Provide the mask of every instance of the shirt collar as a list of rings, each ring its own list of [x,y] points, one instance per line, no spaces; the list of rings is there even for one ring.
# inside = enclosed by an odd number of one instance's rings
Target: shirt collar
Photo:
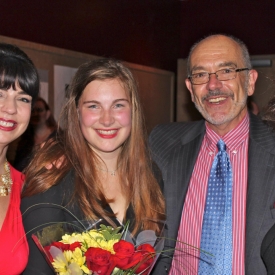
[[[217,142],[221,139],[225,142],[227,149],[227,150],[234,151],[232,150],[237,150],[239,146],[241,146],[245,140],[248,136],[249,130],[249,118],[248,111],[247,113],[240,123],[239,122],[238,126],[233,129],[225,135],[222,137],[220,136],[209,127],[207,123],[206,124],[206,142],[207,146],[210,151],[215,152],[217,151]]]

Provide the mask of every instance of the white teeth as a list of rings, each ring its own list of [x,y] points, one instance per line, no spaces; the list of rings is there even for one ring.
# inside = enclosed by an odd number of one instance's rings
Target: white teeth
[[[117,131],[118,130],[98,130],[98,131],[100,134],[109,135],[115,134]]]
[[[0,121],[0,125],[6,127],[13,127],[14,125],[14,123],[4,121]]]
[[[221,97],[217,98],[209,99],[209,102],[212,103],[216,103],[222,101],[226,99],[225,97]]]

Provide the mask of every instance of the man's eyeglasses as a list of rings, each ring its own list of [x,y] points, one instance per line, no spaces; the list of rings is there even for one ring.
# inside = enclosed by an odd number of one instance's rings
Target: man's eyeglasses
[[[247,70],[251,70],[248,68],[235,69],[231,68],[224,68],[226,69],[221,69],[213,73],[203,72],[193,74],[189,76],[188,77],[192,84],[197,85],[208,83],[210,79],[210,75],[215,74],[217,79],[220,81],[224,81],[231,80],[236,78],[238,72],[244,71]]]

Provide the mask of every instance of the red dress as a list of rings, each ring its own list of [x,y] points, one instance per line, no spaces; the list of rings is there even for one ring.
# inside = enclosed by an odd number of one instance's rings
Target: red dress
[[[20,210],[20,198],[22,187],[24,180],[24,175],[19,172],[10,166],[11,175],[13,182],[8,210],[0,232],[0,275],[17,275],[21,273],[25,268],[27,264],[29,251],[28,246],[26,239],[25,233],[22,222],[22,216]]]

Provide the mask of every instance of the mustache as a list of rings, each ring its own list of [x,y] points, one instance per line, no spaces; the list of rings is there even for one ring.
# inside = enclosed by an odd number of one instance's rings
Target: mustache
[[[234,96],[234,93],[230,91],[228,92],[221,91],[220,89],[216,89],[214,90],[209,90],[207,94],[202,97],[202,101],[209,99],[210,97],[217,96],[222,96],[231,97],[233,100]]]

